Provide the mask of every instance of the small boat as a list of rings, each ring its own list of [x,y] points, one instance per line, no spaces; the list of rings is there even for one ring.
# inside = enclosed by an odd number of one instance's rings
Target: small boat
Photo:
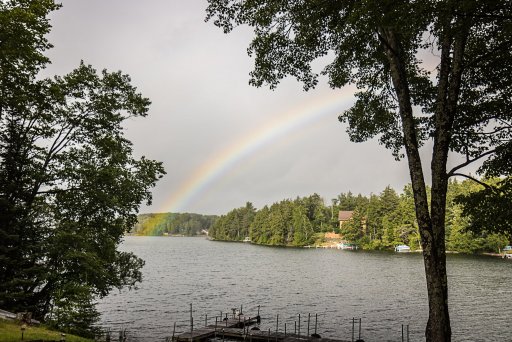
[[[245,237],[243,241],[244,242],[250,243],[251,241],[250,237]]]
[[[395,247],[395,252],[410,252],[410,247],[406,245],[399,245]]]
[[[337,249],[346,250],[357,250],[358,248],[359,247],[355,244],[351,243],[341,242],[342,243],[338,243],[336,246]]]
[[[504,259],[512,259],[512,247],[511,245],[507,245],[500,251],[501,257]]]

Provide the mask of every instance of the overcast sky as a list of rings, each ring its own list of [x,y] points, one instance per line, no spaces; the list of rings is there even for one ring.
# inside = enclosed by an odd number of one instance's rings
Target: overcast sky
[[[206,0],[158,0],[146,1],[124,0],[92,0],[82,1],[62,0],[63,8],[51,15],[53,30],[49,38],[55,47],[48,54],[53,62],[47,72],[63,75],[79,65],[80,59],[98,69],[121,70],[131,76],[133,83],[141,93],[152,100],[149,117],[127,122],[126,135],[133,142],[136,155],[163,161],[167,174],[153,190],[153,206],[143,206],[141,212],[192,212],[206,214],[223,214],[250,201],[258,208],[285,199],[317,193],[328,203],[340,193],[350,191],[365,195],[381,192],[388,184],[400,191],[409,180],[406,162],[395,162],[390,152],[374,141],[356,144],[349,141],[346,129],[336,118],[353,103],[353,88],[333,90],[326,87],[326,79],[321,79],[318,88],[307,92],[293,79],[286,79],[275,91],[249,86],[248,81],[253,62],[246,52],[252,33],[248,28],[238,28],[227,36],[210,22],[204,23]]]

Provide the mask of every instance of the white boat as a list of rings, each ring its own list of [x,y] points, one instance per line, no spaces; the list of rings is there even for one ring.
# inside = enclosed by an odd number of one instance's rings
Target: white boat
[[[501,252],[502,254],[502,258],[507,259],[512,259],[512,246],[510,245],[508,245],[504,247]]]
[[[250,243],[251,241],[250,237],[245,237],[243,241],[244,242]]]
[[[355,244],[343,242],[339,243],[336,246],[337,249],[346,250],[357,250],[358,248],[359,247]]]
[[[397,245],[399,246],[395,246],[395,252],[410,252],[410,247],[406,245]]]

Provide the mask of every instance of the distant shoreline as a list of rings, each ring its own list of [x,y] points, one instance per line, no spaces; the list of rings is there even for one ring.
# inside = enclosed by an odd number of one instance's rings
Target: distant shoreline
[[[185,235],[181,234],[157,235],[141,235],[131,233],[125,234],[125,236],[140,237],[154,237],[177,238],[189,237],[192,238],[204,238],[207,240],[211,241],[239,243],[243,243],[247,244],[248,242],[241,240],[224,240],[216,239],[212,238],[207,235]],[[333,246],[320,246],[311,245],[299,246],[279,245],[275,245],[261,244],[250,242],[249,244],[266,247],[287,248],[296,248],[319,249],[338,249]],[[455,251],[446,251],[445,254],[458,254],[462,255],[475,256],[498,257],[504,259],[508,259],[512,260],[512,257],[507,257],[502,253],[491,253],[487,252],[473,253],[474,254]],[[417,250],[412,250],[409,252],[403,253],[394,252],[393,250],[385,249],[380,250],[378,249],[361,249],[358,251],[369,251],[392,252],[399,254],[417,254],[423,251],[419,249]]]

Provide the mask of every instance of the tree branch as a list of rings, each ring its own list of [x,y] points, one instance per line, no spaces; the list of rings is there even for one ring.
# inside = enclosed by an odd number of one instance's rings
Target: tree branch
[[[72,191],[78,191],[82,189],[77,187],[71,187],[73,188],[61,189],[53,189],[42,191],[37,191],[38,196],[39,195],[46,194],[55,194],[67,192]]]
[[[471,176],[464,174],[458,173],[454,173],[450,175],[449,176],[449,177],[458,176],[464,177],[473,181],[483,186],[487,189],[495,190],[495,188],[490,185],[483,182]]]
[[[492,154],[496,152],[496,150],[494,149],[489,151],[488,151],[472,159],[469,159],[465,162],[456,166],[450,170],[447,174],[448,177],[450,177],[454,175],[454,172],[464,167],[469,165],[474,162],[484,157]]]

